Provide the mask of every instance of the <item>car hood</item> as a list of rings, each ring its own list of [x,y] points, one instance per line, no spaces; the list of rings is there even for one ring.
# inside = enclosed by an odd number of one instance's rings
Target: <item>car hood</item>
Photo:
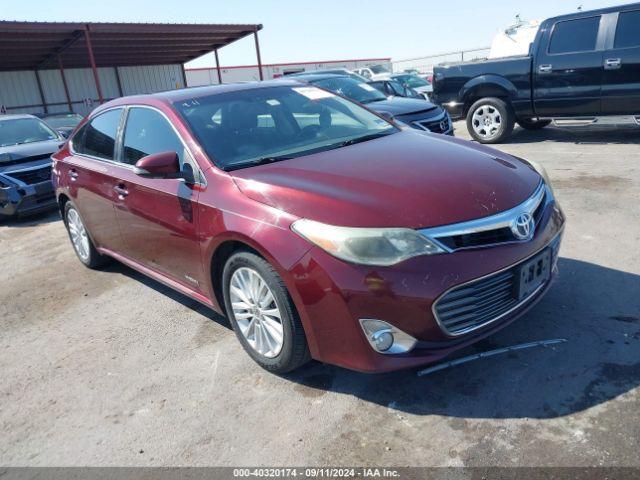
[[[48,156],[58,151],[64,145],[64,140],[49,140],[45,141],[29,143],[25,144],[0,147],[0,166],[9,164],[13,164],[25,161],[31,161],[35,157]]]
[[[395,134],[354,145],[270,164],[233,171],[232,175],[240,190],[250,198],[297,216],[335,225],[361,227],[396,227],[423,228],[450,224],[488,216],[515,207],[531,196],[541,180],[540,175],[527,163],[497,151],[450,137],[407,130]]]
[[[426,111],[434,110],[438,108],[437,106],[430,102],[425,100],[400,97],[394,97],[387,99],[366,104],[367,107],[377,112],[387,112],[392,115],[403,115],[416,113]]]

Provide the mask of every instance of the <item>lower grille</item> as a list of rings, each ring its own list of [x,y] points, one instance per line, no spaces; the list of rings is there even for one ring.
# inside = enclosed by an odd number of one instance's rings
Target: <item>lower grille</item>
[[[10,177],[18,180],[27,184],[33,184],[43,182],[51,179],[51,166],[46,167],[32,170],[19,171],[15,172],[9,172],[5,174]]]
[[[517,284],[519,267],[530,259],[526,259],[508,269],[472,282],[451,289],[435,302],[433,310],[440,325],[444,332],[451,335],[460,335],[477,329],[499,319],[504,315],[530,300],[531,296],[519,301],[517,295]],[[548,248],[551,248],[552,265],[555,265],[559,249],[560,234],[551,243]]]

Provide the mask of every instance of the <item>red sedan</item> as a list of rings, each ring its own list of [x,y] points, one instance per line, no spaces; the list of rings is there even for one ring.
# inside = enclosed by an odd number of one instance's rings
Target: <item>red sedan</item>
[[[97,108],[54,157],[53,177],[58,203],[78,258],[86,267],[97,268],[111,257],[228,316],[243,348],[261,366],[276,373],[290,371],[312,358],[364,372],[388,371],[435,361],[498,330],[521,315],[542,297],[554,277],[564,218],[543,169],[537,165],[473,143],[396,126],[375,113],[340,96],[315,87],[284,80],[280,81],[198,88],[114,100]]]

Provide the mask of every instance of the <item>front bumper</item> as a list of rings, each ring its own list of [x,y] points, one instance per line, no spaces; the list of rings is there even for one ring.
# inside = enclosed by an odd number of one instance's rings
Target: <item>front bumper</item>
[[[431,116],[425,117],[422,115],[408,115],[398,116],[397,118],[414,129],[452,136],[454,135],[453,123],[446,111],[442,110],[438,114]]]
[[[560,239],[565,218],[555,203],[550,203],[545,223],[540,225],[533,239],[527,242],[458,251],[447,254],[417,257],[391,267],[371,267],[345,263],[314,247],[290,270],[296,301],[307,335],[312,355],[318,360],[365,372],[379,372],[390,371],[439,361],[453,352],[492,334],[517,319],[542,298],[552,282],[555,272],[542,288],[507,314],[468,334],[457,336],[448,335],[440,326],[432,310],[434,304],[442,294],[454,287],[505,269],[521,262]],[[418,342],[414,349],[407,353],[391,355],[378,353],[372,349],[360,326],[359,319],[378,319],[390,324],[415,338]]]
[[[27,185],[11,185],[7,187],[0,187],[0,216],[24,216],[37,213],[54,208],[57,204],[51,179],[43,182]]]

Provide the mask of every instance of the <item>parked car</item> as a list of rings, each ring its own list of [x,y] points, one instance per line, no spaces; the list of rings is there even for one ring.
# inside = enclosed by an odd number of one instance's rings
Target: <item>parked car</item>
[[[412,128],[430,131],[434,133],[441,133],[453,136],[453,126],[448,114],[443,108],[422,99],[401,98],[397,97],[389,98],[384,94],[368,84],[360,82],[344,76],[332,75],[300,75],[297,79],[333,92],[365,105],[369,108],[388,117],[407,125]]]
[[[380,80],[378,81],[370,81],[368,84],[388,96],[396,96],[410,98],[424,99],[424,97],[412,88],[405,86],[394,80]]]
[[[313,74],[334,74],[346,76],[362,82],[367,82],[368,80],[362,76],[349,70],[345,68],[337,68],[333,69],[325,69],[313,70],[305,71],[287,75],[288,78],[294,78],[299,76],[303,76]]]
[[[51,180],[51,155],[62,146],[64,139],[41,120],[31,115],[22,114],[0,115],[0,219],[35,213],[56,207],[56,202]]]
[[[390,79],[391,73],[385,66],[381,65],[372,65],[374,66],[363,67],[354,69],[353,72],[363,77],[368,80],[379,80]]]
[[[72,112],[60,112],[62,113],[41,114],[37,116],[63,136],[66,138],[70,135],[78,124],[83,120],[83,116]]]
[[[413,89],[422,95],[426,99],[430,99],[429,95],[433,92],[433,86],[428,80],[417,75],[409,74],[395,74],[390,77],[397,81],[404,86]]]
[[[640,3],[575,13],[545,20],[538,30],[527,56],[448,65],[435,68],[434,101],[445,106],[454,118],[466,118],[467,127],[473,138],[482,143],[499,143],[508,139],[516,122],[523,128],[537,130],[552,123],[569,126],[600,124],[640,124],[640,89],[638,82],[638,72],[640,65]]]
[[[229,317],[241,345],[259,365],[276,373],[296,368],[311,358],[361,371],[387,371],[432,362],[493,333],[513,321],[542,297],[554,277],[564,219],[542,167],[503,153],[459,140],[410,129],[403,130],[356,103],[322,89],[292,81],[283,80],[186,89],[113,100],[96,109],[54,157],[54,179],[59,205],[77,256],[86,267],[97,268],[110,256]]]

